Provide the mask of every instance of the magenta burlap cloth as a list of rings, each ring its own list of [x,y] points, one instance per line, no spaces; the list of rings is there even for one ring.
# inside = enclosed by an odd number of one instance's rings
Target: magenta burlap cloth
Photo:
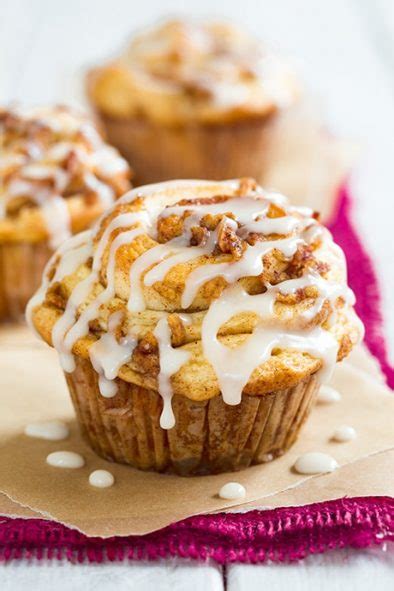
[[[115,537],[107,539],[86,536],[61,524],[43,519],[14,519],[0,516],[0,560],[23,559],[66,559],[73,562],[98,562],[130,559],[139,560],[179,557],[200,560],[212,559],[222,564],[233,562],[257,563],[269,560],[279,562],[298,560],[308,555],[346,546],[365,547],[394,539],[394,499],[387,497],[370,497],[366,498],[347,498],[304,506],[263,511],[255,510],[244,513],[224,513],[192,517],[173,524],[161,530],[142,536]],[[384,335],[379,286],[372,262],[353,226],[351,219],[351,199],[347,189],[342,189],[339,195],[337,209],[330,228],[337,243],[341,245],[349,262],[349,282],[357,297],[357,311],[366,326],[365,342],[370,351],[378,360],[390,387],[394,388],[394,369],[389,365]]]

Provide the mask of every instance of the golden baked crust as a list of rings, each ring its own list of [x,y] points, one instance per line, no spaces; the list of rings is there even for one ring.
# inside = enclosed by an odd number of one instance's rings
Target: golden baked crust
[[[228,24],[211,22],[201,23],[172,20],[135,36],[128,49],[115,60],[90,72],[88,76],[88,93],[92,102],[103,114],[116,118],[146,118],[150,121],[166,125],[180,125],[195,121],[200,123],[211,124],[265,117],[294,102],[299,93],[298,84],[292,71],[283,61],[263,50],[255,40],[240,30]]]
[[[266,329],[276,335],[291,335],[290,345],[274,345],[264,363],[257,363],[246,382],[243,392],[250,395],[260,395],[292,386],[323,367],[327,348],[335,342],[335,359],[342,360],[360,339],[363,331],[352,307],[353,299],[346,285],[346,266],[342,252],[311,211],[289,206],[282,196],[266,193],[249,178],[228,182],[177,181],[135,189],[118,201],[96,227],[77,244],[55,255],[48,268],[41,292],[31,303],[30,311],[33,324],[44,340],[58,349],[61,355],[68,355],[64,344],[74,329],[74,336],[69,343],[70,352],[87,360],[91,354],[91,347],[106,335],[112,337],[112,349],[132,337],[135,341],[129,356],[116,373],[122,380],[153,390],[159,390],[159,375],[163,370],[158,328],[164,319],[171,339],[166,348],[184,353],[185,359],[170,378],[173,393],[195,400],[205,400],[218,395],[221,389],[213,358],[207,356],[206,334],[219,311],[212,311],[226,297],[230,298],[230,310],[223,322],[218,324],[218,343],[235,350],[243,345],[262,327],[262,348]],[[75,270],[68,274],[61,271],[66,256],[73,256],[85,248],[82,259],[75,255]],[[323,341],[317,355],[310,343],[316,336]],[[241,289],[247,303],[237,307],[238,293]],[[268,310],[272,293],[272,309]]]
[[[2,148],[0,159],[0,243],[21,242],[35,243],[48,240],[54,248],[68,235],[85,229],[118,197],[130,188],[130,170],[126,161],[121,158],[116,150],[105,143],[92,122],[86,117],[68,108],[59,106],[51,108],[21,109],[17,108],[0,109],[0,141]]]

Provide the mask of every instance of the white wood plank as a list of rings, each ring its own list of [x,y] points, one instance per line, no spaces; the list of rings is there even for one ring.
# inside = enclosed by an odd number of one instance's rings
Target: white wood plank
[[[373,550],[342,550],[320,555],[312,556],[298,563],[279,565],[275,564],[261,565],[235,565],[227,570],[227,591],[283,591],[287,589],[294,591],[369,591],[373,589],[377,591],[392,591],[393,587],[394,557],[394,551],[383,552],[379,549]]]
[[[76,565],[64,562],[13,562],[5,566],[0,566],[0,586],[2,591],[72,591],[76,590],[91,591],[195,591],[199,590],[210,591],[224,591],[221,567],[214,565],[198,564],[185,561],[170,560],[165,562],[152,562],[148,563],[132,562],[99,565],[91,564]]]

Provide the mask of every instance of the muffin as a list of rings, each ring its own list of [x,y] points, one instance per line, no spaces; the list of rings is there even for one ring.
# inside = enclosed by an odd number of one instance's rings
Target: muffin
[[[47,267],[42,286],[28,306],[29,322],[47,343],[57,349],[82,431],[92,448],[102,457],[146,470],[169,471],[184,475],[233,471],[280,456],[294,443],[309,412],[320,384],[329,378],[336,362],[344,359],[362,336],[362,326],[353,309],[354,297],[346,282],[346,263],[342,252],[310,209],[291,206],[282,195],[266,192],[250,179],[219,182],[189,180],[168,182],[134,189],[119,200],[91,231],[76,236],[54,255]]]
[[[201,23],[172,20],[135,36],[127,50],[113,61],[88,73],[87,81],[88,96],[101,121],[109,139],[134,166],[138,185],[176,178],[204,178],[221,179],[249,175],[262,180],[269,161],[269,146],[278,118],[296,102],[299,94],[299,84],[291,68],[281,59],[264,49],[253,39],[241,30],[227,24],[211,22]]]
[[[2,147],[0,157],[0,320],[16,320],[23,316],[26,304],[40,284],[44,267],[53,252],[61,243],[72,235],[88,228],[116,198],[130,189],[130,170],[128,164],[115,149],[104,143],[95,126],[88,118],[64,106],[27,109],[13,108],[0,110],[0,142]]]

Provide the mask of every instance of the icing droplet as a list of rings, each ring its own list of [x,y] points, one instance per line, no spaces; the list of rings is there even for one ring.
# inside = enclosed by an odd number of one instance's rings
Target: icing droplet
[[[237,482],[229,482],[222,486],[219,492],[219,497],[226,500],[233,500],[243,498],[246,496],[246,491],[245,487],[241,484]]]
[[[89,353],[92,364],[99,376],[99,389],[102,396],[110,398],[116,395],[117,391],[117,387],[115,379],[121,366],[125,363],[130,360],[132,354],[137,343],[137,339],[131,335],[123,338],[118,342],[116,335],[116,331],[122,319],[122,312],[115,312],[109,317],[108,324],[108,332],[102,334],[100,338],[90,347]]]
[[[74,452],[66,451],[58,451],[52,453],[48,455],[46,460],[49,465],[60,468],[69,468],[74,469],[79,468],[84,466],[85,462],[83,457],[79,454]]]
[[[157,340],[160,354],[160,371],[158,377],[159,393],[163,400],[163,409],[160,418],[160,425],[162,429],[170,429],[174,427],[175,423],[175,419],[171,403],[173,394],[171,381],[171,377],[179,370],[182,365],[188,361],[190,354],[186,351],[173,348],[171,344],[171,331],[166,317],[159,320],[153,333]]]
[[[94,470],[89,476],[89,481],[90,485],[99,488],[105,488],[109,487],[113,485],[115,481],[114,476],[109,471],[105,470]]]
[[[99,384],[99,389],[102,396],[106,398],[110,398],[114,397],[117,393],[117,386],[115,382],[115,381],[107,379],[105,376],[101,375],[100,374],[98,382]]]
[[[65,439],[69,436],[69,430],[68,426],[64,423],[60,421],[54,420],[55,421],[34,422],[27,424],[24,431],[26,435],[31,437],[54,441],[59,441]]]
[[[300,474],[315,474],[331,472],[338,468],[338,464],[334,458],[329,455],[319,452],[310,452],[304,454],[298,458],[294,466],[295,470]]]
[[[347,442],[353,440],[357,437],[357,433],[355,429],[353,427],[346,425],[342,425],[336,429],[333,434],[333,439],[338,442]]]
[[[329,404],[340,401],[342,397],[338,391],[333,388],[329,386],[323,385],[320,389],[317,398],[317,402],[321,404]]]

